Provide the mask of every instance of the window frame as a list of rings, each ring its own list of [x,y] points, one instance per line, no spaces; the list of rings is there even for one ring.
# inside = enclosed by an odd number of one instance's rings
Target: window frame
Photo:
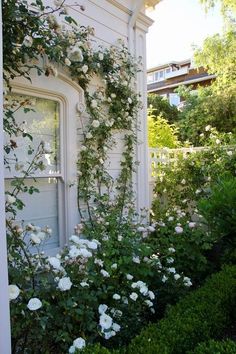
[[[72,181],[77,178],[77,169],[76,165],[77,159],[77,152],[79,151],[77,130],[78,132],[78,116],[82,116],[85,110],[84,97],[84,93],[81,87],[73,81],[65,74],[59,73],[58,77],[51,77],[47,78],[43,76],[32,77],[32,84],[28,85],[21,78],[17,79],[12,82],[12,93],[48,99],[59,102],[60,106],[59,110],[60,120],[60,151],[61,173],[55,177],[59,179],[58,192],[58,218],[59,236],[58,234],[59,247],[49,249],[45,251],[48,254],[55,254],[69,241],[69,236],[73,233],[75,225],[79,222],[79,216],[77,204],[77,185],[73,185]],[[36,178],[54,178],[50,175],[43,174],[39,176],[33,176]],[[9,175],[4,178],[8,179]]]

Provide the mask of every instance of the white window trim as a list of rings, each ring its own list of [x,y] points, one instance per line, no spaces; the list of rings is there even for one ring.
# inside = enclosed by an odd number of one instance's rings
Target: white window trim
[[[59,205],[58,215],[59,219],[59,228],[61,229],[61,220],[64,219],[64,232],[59,233],[59,248],[54,248],[47,250],[47,254],[56,254],[64,244],[68,242],[69,236],[73,233],[75,225],[79,222],[79,218],[77,202],[77,186],[75,185],[71,187],[71,183],[77,179],[77,168],[76,164],[77,160],[77,154],[79,149],[77,136],[78,120],[78,116],[82,114],[85,108],[84,99],[84,94],[82,88],[73,81],[67,76],[59,72],[58,78],[41,76],[32,77],[32,85],[26,85],[25,80],[20,78],[15,80],[12,84],[12,92],[49,99],[60,102],[60,129],[61,153],[65,151],[65,156],[61,156],[61,177],[64,182],[64,186],[63,190],[59,187],[58,193],[62,195]],[[52,177],[46,174],[41,176],[41,178]],[[63,203],[65,207],[61,207]],[[65,91],[67,94],[65,97]]]

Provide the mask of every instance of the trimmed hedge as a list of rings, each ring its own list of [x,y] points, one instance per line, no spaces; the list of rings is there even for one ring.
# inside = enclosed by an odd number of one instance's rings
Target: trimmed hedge
[[[202,287],[188,295],[176,305],[170,308],[164,319],[145,328],[140,335],[133,339],[126,351],[127,354],[182,354],[194,349],[198,343],[219,337],[227,326],[232,322],[232,310],[235,316],[236,285],[236,266],[228,266],[218,273],[213,275]]]
[[[235,354],[236,352],[236,342],[231,340],[221,341],[223,342],[218,341],[210,340],[212,341],[201,343],[199,344],[194,351],[189,352],[188,354]]]

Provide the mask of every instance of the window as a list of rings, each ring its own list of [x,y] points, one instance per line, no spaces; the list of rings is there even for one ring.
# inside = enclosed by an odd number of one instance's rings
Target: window
[[[160,80],[164,79],[164,72],[162,69],[159,73],[159,78]]]
[[[27,178],[26,183],[27,187],[34,186],[41,192],[30,195],[23,193],[20,196],[26,207],[16,215],[19,222],[22,220],[26,223],[32,223],[43,228],[47,226],[52,229],[52,235],[46,243],[45,248],[55,248],[59,247],[65,230],[63,219],[63,215],[60,215],[60,205],[63,200],[64,179],[63,172],[63,149],[61,131],[62,133],[62,120],[60,116],[62,101],[45,98],[14,93],[8,96],[8,100],[15,102],[16,107],[18,102],[28,102],[28,106],[33,108],[34,111],[24,112],[24,110],[27,106],[22,107],[16,111],[15,118],[19,124],[23,125],[26,132],[33,136],[32,143],[29,138],[16,137],[17,148],[16,155],[18,160],[16,164],[14,160],[13,152],[8,156],[13,162],[10,166],[10,171],[6,172],[6,189],[11,190],[11,182],[14,176],[20,177],[19,167],[23,165],[25,169],[32,160],[41,142],[43,141],[48,151],[43,157],[43,162],[46,168],[42,171],[37,171],[34,175],[36,181],[32,178]],[[32,154],[27,153],[32,150]]]
[[[25,113],[22,109],[17,112],[16,119],[20,122],[26,121],[25,129],[34,136],[32,146],[35,150],[42,139],[44,140],[48,151],[43,158],[47,168],[43,171],[37,171],[34,175],[36,182],[31,178],[27,179],[26,184],[30,186],[33,185],[40,190],[40,193],[34,193],[30,195],[25,192],[22,196],[26,206],[17,216],[19,221],[23,220],[26,223],[31,222],[37,225],[45,227],[47,224],[52,230],[52,236],[48,241],[45,248],[49,254],[54,254],[68,241],[69,237],[73,234],[75,225],[79,222],[79,217],[77,203],[77,188],[76,184],[77,174],[77,154],[79,150],[80,138],[81,133],[79,116],[83,119],[83,114],[85,108],[83,90],[67,76],[60,72],[58,77],[32,76],[32,84],[27,85],[22,78],[14,80],[12,92],[9,96],[9,99],[14,100],[24,99],[33,101],[34,105],[34,112]],[[30,143],[30,139],[17,137],[17,145],[21,147],[17,150],[18,162],[26,163],[26,160],[30,161],[33,155],[28,155],[28,146]],[[11,183],[15,176],[20,176],[20,172],[13,162],[11,170],[6,169],[5,172],[6,189],[10,190],[12,188]]]
[[[159,72],[155,72],[154,76],[154,80],[157,81],[159,80]]]
[[[151,83],[154,82],[154,75],[152,74],[148,74],[147,77],[147,83]]]
[[[180,96],[178,94],[174,93],[170,93],[169,96],[169,103],[173,106],[178,106],[180,103]]]

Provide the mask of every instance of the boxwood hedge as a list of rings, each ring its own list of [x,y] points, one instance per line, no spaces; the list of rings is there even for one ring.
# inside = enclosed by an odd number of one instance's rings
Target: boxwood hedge
[[[236,314],[235,304],[236,296],[236,266],[228,266],[218,273],[211,276],[202,287],[193,292],[183,299],[176,305],[170,308],[165,317],[156,324],[152,324],[147,327],[135,338],[132,341],[125,352],[129,354],[182,354],[195,349],[198,343],[220,337],[224,331],[232,322]]]

